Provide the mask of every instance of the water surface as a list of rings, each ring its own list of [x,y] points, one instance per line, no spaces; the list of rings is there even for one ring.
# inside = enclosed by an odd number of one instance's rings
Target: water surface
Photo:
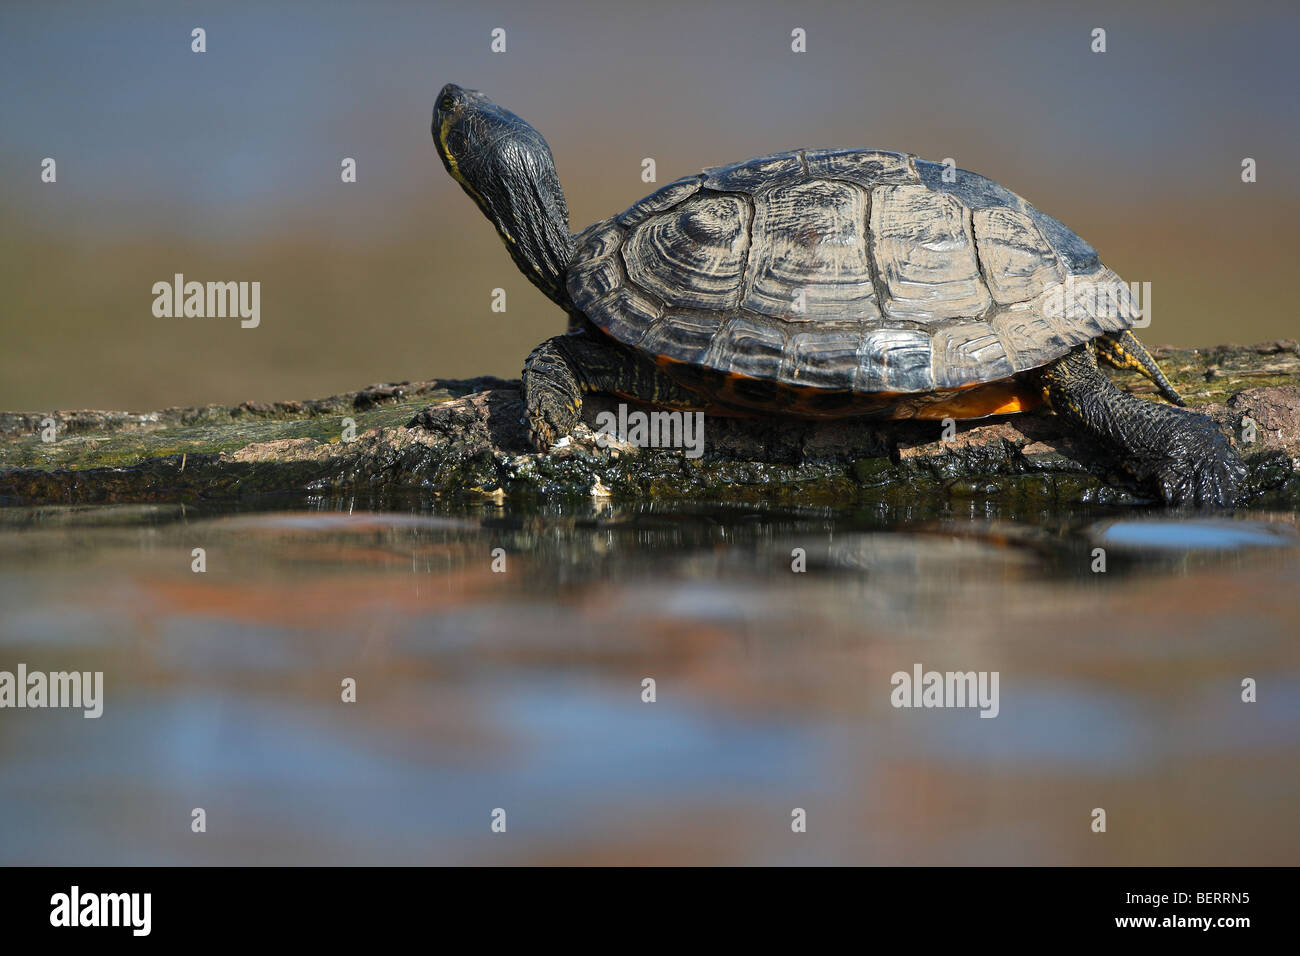
[[[0,710],[0,863],[961,863],[1210,864],[1299,862],[1300,664],[1296,651],[1300,562],[1293,515],[1207,521],[1101,510],[1063,517],[971,504],[878,511],[596,503],[467,507],[432,502],[313,498],[231,508],[172,506],[0,509],[0,669],[104,671],[104,716],[93,720],[73,710]],[[999,712],[891,706],[891,674],[924,670],[998,672]],[[1107,833],[1090,831],[1094,807],[1107,810]],[[191,811],[202,807],[208,831],[191,833]],[[795,808],[807,812],[807,833],[791,832]],[[356,703],[340,700],[345,678],[356,680]],[[1258,702],[1242,702],[1244,679],[1256,681]],[[506,833],[491,831],[496,809],[505,810]],[[207,570],[194,572],[194,548],[203,548]]]

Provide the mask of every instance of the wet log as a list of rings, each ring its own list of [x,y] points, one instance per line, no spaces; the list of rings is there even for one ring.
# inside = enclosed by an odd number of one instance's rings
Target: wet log
[[[0,413],[0,501],[8,504],[223,499],[273,494],[416,493],[446,498],[499,499],[514,496],[639,497],[821,504],[903,504],[920,496],[1008,500],[1047,506],[1141,500],[1142,495],[1091,440],[1068,431],[1052,415],[1040,412],[958,423],[956,434],[945,438],[940,422],[809,421],[705,417],[702,454],[691,458],[684,449],[640,447],[596,434],[597,415],[615,410],[615,399],[592,397],[576,434],[546,455],[532,454],[525,442],[518,382],[486,377],[380,385],[320,400],[171,409],[147,413],[69,411]],[[1261,506],[1294,508],[1300,496],[1300,344],[1287,340],[1251,346],[1225,345],[1210,349],[1156,348],[1161,365],[1192,406],[1213,418],[1233,440],[1251,468],[1251,489]],[[1151,385],[1130,373],[1112,373],[1119,387],[1156,400]]]

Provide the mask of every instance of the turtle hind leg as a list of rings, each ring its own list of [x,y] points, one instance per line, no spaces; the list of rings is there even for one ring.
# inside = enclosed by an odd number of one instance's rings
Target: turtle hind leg
[[[542,343],[527,358],[522,375],[522,390],[530,442],[540,451],[546,451],[561,438],[569,434],[580,419],[583,394],[596,392],[623,395],[649,404],[680,408],[701,408],[700,398],[665,374],[646,358],[600,334],[587,330],[554,337]]]
[[[1153,485],[1168,504],[1228,507],[1234,504],[1246,477],[1246,469],[1230,443],[1209,418],[1191,411],[1141,399],[1119,390],[1100,370],[1090,349],[1085,343],[1038,372],[1039,382],[1055,414],[1092,435],[1118,455],[1121,465],[1139,481]]]
[[[1185,406],[1186,402],[1165,376],[1154,359],[1132,332],[1126,329],[1119,332],[1108,333],[1093,341],[1098,357],[1113,367],[1121,370],[1130,369],[1138,371],[1153,382],[1161,394],[1172,403],[1179,406]]]

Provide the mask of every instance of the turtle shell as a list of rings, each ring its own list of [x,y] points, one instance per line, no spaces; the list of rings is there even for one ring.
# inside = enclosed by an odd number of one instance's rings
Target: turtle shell
[[[1049,363],[1084,341],[1132,326],[1141,316],[1125,286],[1099,262],[1096,251],[1072,231],[1010,191],[980,175],[886,150],[847,149],[787,151],[679,179],[581,234],[567,277],[567,291],[576,309],[616,340],[656,357],[789,385],[867,392],[922,392],[994,381]]]

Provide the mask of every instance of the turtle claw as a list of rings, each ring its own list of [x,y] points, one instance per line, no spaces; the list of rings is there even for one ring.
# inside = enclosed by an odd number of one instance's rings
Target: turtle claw
[[[526,415],[524,422],[527,427],[529,443],[537,452],[546,454],[554,444],[567,434],[567,430],[562,430],[548,421],[545,411],[541,409],[530,409]]]
[[[527,427],[529,445],[537,452],[544,454],[548,452],[554,442],[549,429],[542,421],[526,418],[521,420]]]
[[[536,451],[546,453],[559,441],[570,433],[579,420],[579,407],[573,399],[560,394],[554,389],[548,387],[546,382],[528,381],[525,391],[525,410],[524,423],[527,428],[529,442]]]
[[[524,423],[527,428],[529,441],[533,448],[542,453],[548,452],[553,445],[570,432],[579,420],[582,400],[582,389],[566,351],[565,337],[560,336],[541,343],[527,358],[522,377],[522,395],[525,407]]]
[[[1176,451],[1156,473],[1155,477],[1162,498],[1166,503],[1177,507],[1230,508],[1234,506],[1246,482],[1248,470],[1230,443],[1209,420],[1197,416],[1196,427],[1181,429],[1172,436]]]

